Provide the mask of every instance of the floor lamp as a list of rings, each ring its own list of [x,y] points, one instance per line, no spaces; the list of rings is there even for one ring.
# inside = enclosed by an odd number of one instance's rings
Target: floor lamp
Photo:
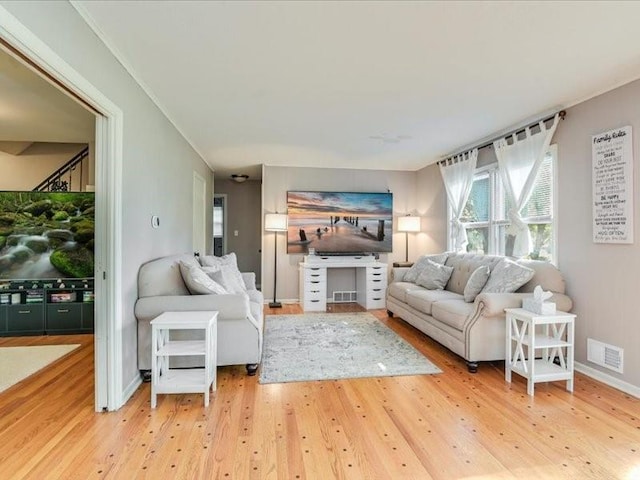
[[[408,232],[419,232],[421,227],[421,217],[406,215],[408,216],[400,217],[398,219],[398,232],[405,232],[405,262],[408,262]]]
[[[273,214],[265,214],[265,231],[274,232],[274,295],[273,302],[268,303],[270,308],[281,308],[282,304],[276,300],[277,284],[277,238],[278,232],[287,232],[288,222],[288,218],[286,214],[280,214],[277,213]]]

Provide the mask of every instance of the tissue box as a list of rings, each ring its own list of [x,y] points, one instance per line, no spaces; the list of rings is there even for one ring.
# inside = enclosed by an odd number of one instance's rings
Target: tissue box
[[[556,304],[552,302],[540,302],[533,298],[524,298],[522,304],[522,308],[529,311],[539,314],[544,315],[552,315],[556,313]]]

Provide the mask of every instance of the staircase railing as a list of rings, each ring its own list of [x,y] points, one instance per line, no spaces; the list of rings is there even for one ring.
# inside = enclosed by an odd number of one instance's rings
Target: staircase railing
[[[88,157],[89,151],[89,147],[88,146],[81,151],[50,175],[33,189],[33,191],[68,191],[71,189],[72,177],[72,173],[80,164],[80,183],[82,183],[83,174],[82,176],[83,160]],[[63,180],[63,176],[69,173],[68,180]]]

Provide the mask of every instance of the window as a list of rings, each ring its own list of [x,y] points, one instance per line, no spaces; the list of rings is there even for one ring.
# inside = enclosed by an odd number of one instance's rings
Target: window
[[[514,237],[508,234],[510,223],[507,213],[511,207],[501,180],[497,164],[478,169],[474,181],[470,195],[460,220],[465,226],[469,242],[467,246],[467,252],[482,254],[496,254],[512,256]],[[557,148],[552,145],[543,162],[537,177],[531,197],[520,213],[530,229],[532,241],[532,249],[527,258],[555,262],[554,223],[554,210],[555,190],[554,185],[555,163]]]

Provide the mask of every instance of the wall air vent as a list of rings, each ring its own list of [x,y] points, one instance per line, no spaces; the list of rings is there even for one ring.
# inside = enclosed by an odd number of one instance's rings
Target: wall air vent
[[[587,360],[596,364],[615,371],[619,373],[623,373],[623,350],[622,348],[606,344],[602,342],[589,338],[587,340]]]
[[[347,303],[356,302],[357,298],[357,294],[356,291],[333,291],[333,303]]]

